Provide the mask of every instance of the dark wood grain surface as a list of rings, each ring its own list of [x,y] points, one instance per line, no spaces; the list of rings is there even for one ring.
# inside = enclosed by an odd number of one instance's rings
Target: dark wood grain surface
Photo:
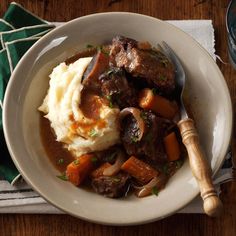
[[[103,236],[118,235],[122,236],[133,235],[177,235],[181,236],[185,235],[200,236],[198,235],[231,236],[236,235],[236,185],[233,181],[223,185],[221,197],[225,208],[224,214],[220,218],[214,219],[208,217],[204,215],[190,214],[176,214],[160,221],[140,226],[122,227],[103,226],[86,222],[67,215],[28,215],[4,214],[0,215],[0,235],[35,235],[80,235]],[[229,63],[227,52],[227,40],[225,24],[225,14],[229,0],[223,0],[130,0],[112,1],[115,3],[109,4],[110,0],[29,0],[18,0],[18,2],[31,11],[43,18],[49,21],[67,21],[77,17],[98,12],[117,11],[127,11],[140,13],[156,17],[164,20],[177,19],[212,19],[215,30],[216,48],[216,54],[219,55],[226,64],[218,63],[221,70],[229,87],[234,107],[236,104],[236,72]],[[0,12],[1,16],[7,8],[10,2],[6,0],[0,0]],[[235,131],[232,139],[235,139]],[[234,148],[236,149],[235,143]]]

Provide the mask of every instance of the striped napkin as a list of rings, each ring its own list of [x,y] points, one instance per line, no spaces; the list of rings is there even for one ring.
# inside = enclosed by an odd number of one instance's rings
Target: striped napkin
[[[0,78],[0,106],[2,103],[6,86],[12,72],[20,59],[29,48],[40,38],[55,27],[64,23],[49,23],[29,12],[20,5],[12,2],[0,22]],[[49,204],[28,186],[20,176],[17,170],[12,162],[6,146],[2,130],[1,109],[0,107],[0,142],[1,146],[0,167],[0,213],[62,213],[61,211]],[[197,40],[209,53],[216,60],[215,50],[214,31],[211,20],[187,20],[183,21],[167,21],[170,23],[180,28]],[[220,194],[220,184],[232,180],[232,154],[229,150],[224,164],[222,168],[215,177],[214,183]],[[201,199],[199,197],[180,212],[182,213],[201,213],[203,212]]]
[[[15,167],[12,161],[6,146],[3,133],[2,120],[2,106],[5,90],[9,79],[14,69],[21,58],[25,53],[36,41],[55,27],[55,25],[49,23],[29,12],[20,5],[14,2],[13,1],[5,13],[2,19],[0,19],[0,143],[1,147],[0,170],[0,177],[5,179],[11,183],[14,183],[20,176],[18,171]]]

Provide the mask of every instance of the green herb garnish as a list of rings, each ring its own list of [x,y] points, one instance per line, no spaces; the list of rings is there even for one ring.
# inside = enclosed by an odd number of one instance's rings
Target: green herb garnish
[[[160,80],[165,81],[166,79],[166,77],[162,75],[160,75],[159,78]]]
[[[64,159],[62,158],[58,160],[57,163],[59,164],[63,164],[64,163]]]
[[[147,114],[143,111],[140,112],[140,116],[145,122],[147,119]]]
[[[90,44],[88,44],[87,43],[86,48],[94,48],[94,46]]]
[[[152,88],[152,91],[153,95],[157,95],[158,94],[158,90],[156,88]]]
[[[113,103],[111,102],[109,102],[109,107],[112,108],[113,108]]]
[[[162,169],[163,173],[167,175],[169,174],[169,165],[167,164],[165,164]]]
[[[131,139],[132,143],[134,143],[138,142],[138,138],[136,136],[132,136]]]
[[[95,163],[99,160],[95,157],[92,157],[91,160],[91,162]]]
[[[72,162],[76,165],[80,164],[79,163],[79,160],[77,159]]]
[[[102,46],[97,46],[97,50],[108,56],[109,56],[109,52],[103,49],[105,48],[101,45]]]
[[[115,156],[116,158],[117,152],[114,152],[111,154],[106,158],[108,162],[110,162],[114,161]]]
[[[178,169],[182,166],[184,161],[182,160],[184,159],[180,159],[180,160],[175,161],[176,167]]]
[[[68,179],[68,178],[65,173],[63,175],[57,176],[56,177],[64,181],[67,181]]]
[[[114,106],[112,102],[112,97],[109,95],[106,96],[106,97],[109,102],[109,107],[111,108],[115,107]]]
[[[112,99],[110,95],[107,95],[106,97],[108,101],[111,101]]]
[[[159,192],[157,186],[154,186],[152,189],[151,193],[154,195],[158,196]]]
[[[99,134],[98,133],[94,128],[90,130],[89,135],[91,137],[95,137]]]
[[[148,117],[147,113],[146,113],[143,111],[141,111],[140,114],[140,116],[144,121],[147,126],[150,127],[151,125],[150,120],[149,122]]]

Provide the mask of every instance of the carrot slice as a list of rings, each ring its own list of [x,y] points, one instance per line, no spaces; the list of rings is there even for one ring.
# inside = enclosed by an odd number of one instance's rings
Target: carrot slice
[[[174,117],[178,110],[178,107],[176,103],[172,102],[167,99],[163,97],[158,95],[154,95],[153,91],[150,89],[146,88],[142,90],[139,95],[139,106],[144,109],[149,110],[149,109],[153,111],[166,118],[171,119]]]
[[[73,183],[74,185],[79,186],[83,181],[90,173],[92,170],[94,166],[92,160],[92,158],[95,156],[92,154],[86,154],[81,156],[72,162],[67,166],[66,173],[67,176],[69,181]]]
[[[133,177],[137,179],[140,183],[145,184],[155,177],[159,175],[159,173],[153,168],[148,164],[140,160],[133,156],[131,156],[121,167],[122,170],[128,173]]]
[[[103,176],[103,171],[107,168],[111,166],[111,164],[107,162],[105,163],[104,163],[96,169],[95,170],[91,172],[90,177],[92,178],[96,178],[102,176]]]
[[[164,142],[165,148],[168,158],[169,161],[174,161],[179,159],[180,157],[180,147],[175,133],[173,132],[171,133],[164,138]]]

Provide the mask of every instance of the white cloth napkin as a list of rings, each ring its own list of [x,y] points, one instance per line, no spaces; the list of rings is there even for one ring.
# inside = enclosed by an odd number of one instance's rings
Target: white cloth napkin
[[[12,186],[6,181],[0,181],[0,213],[26,213],[49,214],[58,214],[63,213],[58,209],[48,203],[35,192],[23,181],[17,182],[16,185]],[[214,29],[211,20],[183,20],[179,21],[167,21],[170,23],[178,27],[190,35],[194,38],[209,52],[212,57],[216,60],[215,49]],[[232,180],[232,168],[231,167],[227,168],[222,168],[215,177],[214,183],[220,194],[220,185],[224,182]],[[203,213],[202,204],[200,197],[198,197],[178,213]],[[231,158],[231,154],[229,153],[226,158],[227,159]],[[57,23],[58,25],[63,23]]]

